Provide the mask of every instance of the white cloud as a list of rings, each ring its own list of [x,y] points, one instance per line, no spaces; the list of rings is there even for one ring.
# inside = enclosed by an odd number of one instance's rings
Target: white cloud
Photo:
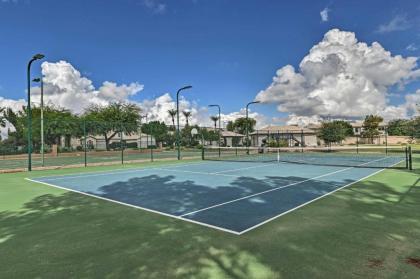
[[[406,48],[406,50],[413,51],[419,50],[418,49],[418,48],[415,44],[411,43],[413,44],[409,44]]]
[[[409,21],[407,20],[406,16],[400,15],[396,15],[391,21],[385,24],[380,25],[377,30],[377,32],[382,33],[386,33],[396,31],[400,31],[408,29],[411,25]]]
[[[145,6],[149,9],[153,11],[154,13],[158,14],[162,14],[166,12],[166,8],[167,8],[166,4],[163,3],[157,0],[143,0],[143,5]]]
[[[288,118],[286,123],[289,125],[296,125],[300,127],[304,127],[310,124],[317,124],[321,123],[323,119],[319,116],[316,115],[312,116],[298,116],[294,114],[290,114]]]
[[[0,96],[0,108],[6,108],[4,107],[10,108],[15,111],[17,111],[21,110],[23,106],[26,106],[26,101],[23,99],[15,100],[9,99],[5,99],[5,98]],[[8,138],[7,137],[7,133],[8,129],[11,129],[9,130],[14,131],[14,128],[10,123],[6,122],[6,127],[0,127],[0,134],[2,139]]]
[[[149,122],[155,120],[162,121],[169,125],[172,125],[172,119],[168,113],[168,110],[172,109],[176,109],[176,103],[169,93],[166,93],[154,99],[147,99],[137,104],[141,107],[143,115],[147,114]],[[180,112],[185,111],[189,111],[192,113],[189,122],[191,126],[196,124],[200,126],[212,127],[214,123],[210,120],[210,116],[216,115],[216,112],[210,110],[206,107],[200,107],[197,103],[189,101],[181,97],[180,102]],[[233,121],[240,117],[245,117],[246,113],[244,108],[239,111],[225,114],[221,114],[222,125],[228,121]],[[256,119],[258,127],[268,124],[266,117],[258,113],[250,111],[248,116]],[[184,116],[180,113],[180,125],[185,125],[186,121]]]
[[[291,65],[287,65],[278,70],[272,82],[266,89],[259,92],[256,99],[266,103],[276,103],[278,111],[288,113],[298,117],[305,116],[309,117],[330,115],[334,117],[363,117],[367,114],[382,114],[391,113],[387,97],[388,88],[395,85],[403,86],[407,82],[420,77],[420,72],[417,68],[417,58],[413,57],[392,56],[390,52],[385,50],[379,43],[375,42],[370,46],[363,42],[358,42],[354,33],[341,31],[337,29],[333,29],[326,33],[322,41],[316,45],[312,47],[308,55],[303,58],[297,70]],[[396,113],[394,108],[392,114]]]
[[[321,12],[320,10],[320,14],[322,22],[327,22],[329,19],[329,13],[331,10],[327,7],[325,7]]]
[[[93,86],[92,81],[85,77],[69,63],[65,61],[60,61],[55,63],[45,62],[42,65],[42,72],[44,76],[44,103],[51,104],[68,109],[76,113],[80,113],[85,109],[91,105],[105,105],[114,102],[123,102],[128,100],[128,98],[135,95],[143,89],[143,85],[136,83],[118,85],[113,82],[106,81],[97,89]],[[34,104],[40,102],[40,87],[34,87],[32,90]]]

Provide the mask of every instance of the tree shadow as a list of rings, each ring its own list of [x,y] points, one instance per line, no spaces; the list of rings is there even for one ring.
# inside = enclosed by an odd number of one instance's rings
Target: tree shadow
[[[418,208],[420,193],[417,187],[411,187],[414,181],[400,189],[391,184],[375,181],[364,181],[276,220],[241,236],[236,236],[174,219],[69,192],[57,195],[48,194],[36,197],[24,205],[20,212],[0,211],[0,278],[59,277],[192,278],[277,278],[287,276],[300,278],[307,277],[334,277],[375,276],[387,274],[397,276],[402,271],[409,277],[415,273],[410,269],[405,269],[399,265],[400,258],[420,253],[417,245],[420,228]],[[213,191],[217,196],[223,188],[204,188],[186,181],[179,184],[169,176],[159,177],[169,187],[179,187],[179,193],[173,193],[176,197],[168,208],[177,212],[180,202],[191,203],[193,198],[205,199]],[[254,178],[240,177],[233,182],[232,193],[241,195],[257,190]],[[135,185],[140,181],[132,181],[129,185],[118,184],[114,187],[106,188],[104,193],[121,195],[127,186],[133,198],[138,197],[139,190]],[[260,183],[269,189],[286,181],[303,181],[298,177],[268,177]],[[302,185],[305,194],[312,195],[318,182],[327,187],[336,187],[336,181],[321,180]],[[245,200],[250,206],[278,203],[279,196],[267,195],[263,201]],[[384,261],[384,271],[369,267],[370,258],[379,258]],[[149,198],[161,195],[161,189],[144,189]],[[190,187],[197,187],[197,194],[186,198],[181,196]],[[384,195],[395,196],[394,199],[383,199]]]

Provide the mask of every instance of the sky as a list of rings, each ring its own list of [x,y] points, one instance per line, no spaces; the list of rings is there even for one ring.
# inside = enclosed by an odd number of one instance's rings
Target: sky
[[[245,104],[258,99],[262,103],[251,107],[251,116],[256,118],[259,126],[271,124],[300,124],[316,123],[328,117],[351,119],[360,119],[369,114],[381,114],[385,119],[413,117],[420,99],[420,73],[418,58],[420,54],[420,1],[357,0],[351,1],[197,0],[92,0],[88,1],[26,0],[0,0],[0,107],[8,106],[18,111],[26,102],[26,64],[35,53],[45,53],[45,59],[33,63],[32,77],[44,76],[46,102],[79,113],[90,105],[104,105],[114,102],[134,102],[152,119],[170,122],[167,110],[173,108],[176,90],[185,85],[193,85],[192,89],[183,93],[181,109],[193,111],[192,123],[209,125],[209,116],[216,113],[215,109],[207,109],[208,104],[220,104],[224,122],[244,115]],[[39,102],[39,87],[34,82],[32,90],[34,104]]]

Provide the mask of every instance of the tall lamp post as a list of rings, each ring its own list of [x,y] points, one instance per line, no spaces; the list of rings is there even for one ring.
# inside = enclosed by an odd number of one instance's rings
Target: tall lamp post
[[[220,148],[221,138],[221,109],[220,105],[215,104],[213,105],[209,105],[209,107],[216,107],[218,108],[218,112],[219,128],[219,141],[218,139],[219,143],[218,145],[219,149],[218,151],[219,155],[220,158],[221,154],[221,150]]]
[[[44,54],[37,54],[32,57],[32,59],[28,62],[27,69],[27,116],[28,132],[27,136],[28,140],[28,171],[32,171],[32,160],[31,156],[32,150],[32,137],[31,139],[32,133],[32,128],[31,107],[31,102],[30,98],[31,96],[30,91],[31,83],[30,72],[31,66],[34,61],[39,60],[44,58]]]
[[[176,96],[176,102],[177,120],[177,131],[176,135],[177,153],[177,157],[179,161],[181,157],[180,154],[180,139],[179,122],[179,96],[180,92],[187,89],[191,89],[193,87],[191,86],[186,86],[179,89],[178,90]]]
[[[260,103],[260,101],[251,101],[253,102],[249,102],[246,106],[246,139],[247,153],[249,153],[249,123],[248,115],[249,105],[254,104]]]
[[[44,125],[43,110],[44,102],[43,102],[44,84],[42,76],[40,78],[36,78],[32,80],[35,82],[40,82],[41,90],[41,101],[40,99],[41,105],[41,148],[42,164],[43,168],[45,166],[44,151]]]

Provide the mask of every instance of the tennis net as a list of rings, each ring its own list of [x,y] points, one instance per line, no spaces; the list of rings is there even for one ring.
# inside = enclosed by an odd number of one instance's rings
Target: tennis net
[[[305,147],[301,148],[295,147],[278,148],[260,147],[204,147],[202,155],[203,160],[234,161],[241,162],[286,162],[298,164],[323,165],[326,166],[343,166],[367,168],[409,168],[410,157],[411,155],[407,147],[392,147],[371,146],[367,147],[335,147],[327,148],[321,147],[311,148]]]

